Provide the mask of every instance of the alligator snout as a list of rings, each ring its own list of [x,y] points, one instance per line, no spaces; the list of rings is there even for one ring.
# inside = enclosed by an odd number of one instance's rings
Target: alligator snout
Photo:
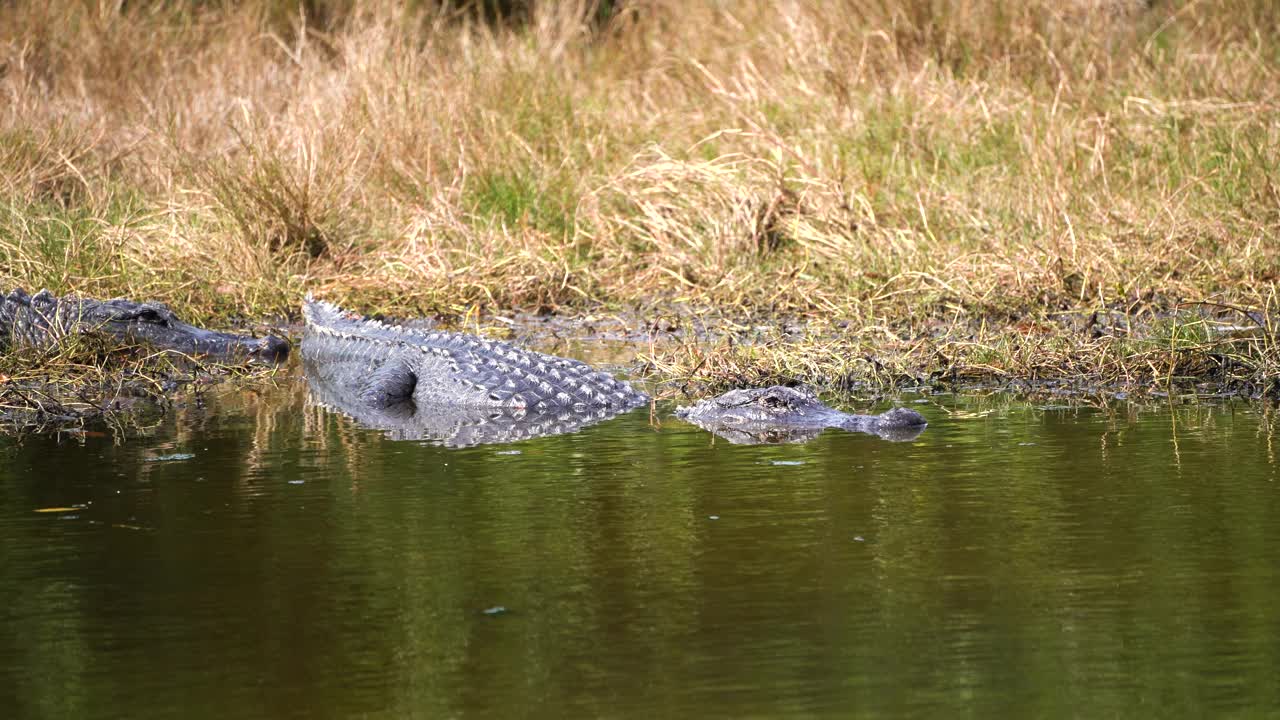
[[[927,425],[927,421],[925,417],[913,409],[902,407],[896,407],[878,416],[879,426],[883,428],[908,428],[921,427]]]
[[[272,335],[268,335],[258,340],[258,347],[251,353],[254,358],[265,362],[276,363],[286,360],[291,349],[291,344],[286,340]]]

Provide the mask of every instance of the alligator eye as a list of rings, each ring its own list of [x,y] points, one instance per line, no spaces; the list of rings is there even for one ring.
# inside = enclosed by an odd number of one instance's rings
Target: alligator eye
[[[765,406],[772,408],[782,407],[786,404],[785,400],[777,395],[771,394],[762,396],[762,401]]]
[[[167,326],[169,322],[165,314],[156,309],[148,307],[141,308],[135,317],[137,320],[148,323]]]

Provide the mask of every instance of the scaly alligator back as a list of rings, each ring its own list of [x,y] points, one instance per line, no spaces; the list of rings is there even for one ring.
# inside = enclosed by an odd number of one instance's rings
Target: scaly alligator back
[[[629,385],[578,361],[534,352],[505,343],[463,334],[427,331],[386,324],[344,311],[332,304],[307,297],[303,310],[306,325],[302,348],[309,380],[325,384],[330,391],[344,393],[371,407],[389,407],[410,401],[418,406],[504,407],[540,410],[551,408],[630,408],[643,404],[649,398]]]
[[[66,332],[62,326],[69,324],[62,316],[67,314],[56,297],[47,291],[42,291],[33,297],[20,289],[16,289],[0,298],[0,349],[21,345],[43,345],[55,340]]]

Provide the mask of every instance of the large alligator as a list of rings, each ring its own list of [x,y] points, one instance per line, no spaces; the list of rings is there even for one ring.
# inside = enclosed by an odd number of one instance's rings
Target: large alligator
[[[397,438],[430,439],[450,446],[503,442],[574,431],[648,403],[649,396],[628,384],[578,361],[544,354],[471,335],[424,330],[379,322],[308,297],[303,308],[305,330],[301,348],[305,373],[317,402],[345,413],[363,425],[385,431]],[[900,407],[878,416],[848,415],[825,406],[808,390],[776,387],[734,391],[678,411],[677,415],[737,443],[796,442],[809,439],[826,427],[838,427],[898,440],[914,438],[925,428],[925,419],[916,411]]]
[[[371,320],[308,297],[303,308],[305,328],[301,347],[305,373],[316,401],[353,417],[359,424],[387,431],[392,437],[435,440],[449,446],[505,442],[573,431],[648,403],[649,396],[581,362],[530,351],[505,343],[464,334],[429,331]]]
[[[290,346],[287,341],[273,336],[256,337],[206,330],[183,322],[163,304],[122,299],[100,300],[73,296],[57,297],[45,289],[31,296],[19,288],[0,298],[0,351],[17,346],[47,346],[73,336],[101,333],[117,341],[132,344],[146,344],[157,349],[173,351],[188,355],[201,355],[224,361],[255,360],[276,362],[287,357]]]

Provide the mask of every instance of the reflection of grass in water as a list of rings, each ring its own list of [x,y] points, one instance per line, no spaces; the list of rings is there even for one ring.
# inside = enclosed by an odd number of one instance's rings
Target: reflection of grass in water
[[[1260,0],[1155,5],[1133,2],[938,3],[910,0],[846,4],[656,3],[600,21],[602,4],[540,3],[507,27],[457,22],[445,14],[309,1],[303,15],[269,0],[212,7],[183,3],[144,9],[60,1],[7,3],[0,11],[1,78],[15,111],[0,132],[0,283],[168,301],[193,320],[292,313],[307,289],[372,310],[409,314],[521,308],[572,311],[637,303],[751,317],[849,320],[836,340],[854,356],[835,357],[816,338],[754,371],[838,380],[848,375],[1093,373],[1104,379],[1214,377],[1212,357],[1228,358],[1227,377],[1261,381],[1278,365],[1269,325],[1259,340],[1215,337],[1165,348],[1162,332],[1111,340],[1054,328],[1061,313],[1128,312],[1139,319],[1170,314],[1180,301],[1208,299],[1273,315],[1280,257],[1266,240],[1280,229],[1274,112],[1264,99],[1280,70],[1280,58],[1256,48],[1278,47],[1276,5]]]
[[[274,372],[262,366],[229,366],[171,352],[156,352],[143,347],[124,347],[112,339],[90,334],[68,336],[54,345],[43,347],[18,346],[0,354],[0,431],[19,433],[83,428],[90,423],[103,424],[115,431],[142,427],[170,407],[174,400],[217,378],[248,378]]]

